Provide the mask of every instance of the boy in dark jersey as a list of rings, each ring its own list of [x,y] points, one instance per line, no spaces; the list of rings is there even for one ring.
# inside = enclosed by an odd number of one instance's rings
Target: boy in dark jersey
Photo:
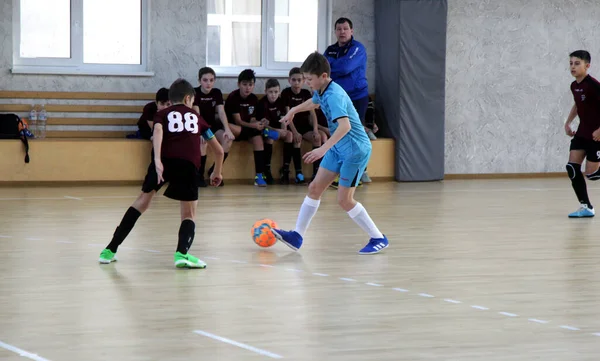
[[[220,89],[214,87],[216,76],[215,71],[209,67],[204,67],[199,70],[198,78],[200,86],[195,88],[196,94],[193,109],[200,114],[205,121],[210,125],[212,131],[221,145],[224,151],[224,161],[226,160],[232,143],[235,138],[232,129],[239,135],[240,127],[234,124],[229,124],[225,113],[223,95]],[[205,177],[204,179],[206,162],[206,142],[202,142],[201,149],[201,165],[199,169],[198,185],[201,187],[206,187]],[[212,173],[214,165],[209,170],[208,175]],[[224,186],[222,181],[220,186]]]
[[[318,129],[318,122],[314,109],[295,115],[294,120],[289,126],[292,131],[294,139],[294,151],[293,155],[296,172],[296,183],[304,183],[304,178],[301,167],[301,156],[300,151],[302,140],[304,139],[312,143],[314,150],[327,141],[327,135]],[[303,80],[303,76],[298,67],[295,67],[290,70],[288,79],[290,86],[282,91],[281,96],[286,105],[286,111],[305,102],[307,100],[312,98],[312,94],[309,90],[302,88]],[[317,172],[321,160],[317,160],[313,165],[313,179]]]
[[[209,126],[196,111],[192,110],[195,94],[193,86],[185,80],[179,78],[169,88],[169,98],[173,105],[158,112],[154,119],[153,142],[154,158],[150,165],[142,187],[142,193],[127,211],[114,233],[112,240],[100,254],[99,263],[108,264],[116,260],[116,254],[118,247],[125,239],[134,226],[137,220],[148,207],[155,194],[165,183],[170,183],[163,194],[169,198],[180,201],[181,221],[178,236],[178,245],[174,256],[175,266],[179,268],[205,268],[207,264],[188,253],[195,235],[195,214],[198,199],[197,174],[200,163],[200,137],[204,138],[215,155],[216,161],[215,171],[211,176],[211,183],[217,187],[222,178],[223,149],[212,133]]]
[[[589,52],[581,49],[570,54],[570,70],[575,79],[570,86],[575,102],[570,112],[564,127],[567,135],[573,137],[571,141],[569,159],[566,169],[581,207],[576,211],[569,214],[570,218],[594,217],[595,211],[589,199],[585,179],[581,170],[583,160],[586,159],[585,173],[589,180],[600,180],[599,164],[600,160],[600,83],[587,73],[590,66],[591,58]],[[576,132],[572,129],[571,124],[577,115],[580,121]]]
[[[137,124],[140,136],[143,139],[150,140],[152,136],[153,124],[154,117],[157,112],[161,110],[166,108],[171,105],[168,96],[169,90],[165,88],[160,88],[155,96],[155,101],[146,104],[143,109],[143,112],[138,121]]]
[[[286,113],[286,107],[284,102],[280,95],[280,85],[277,79],[270,79],[266,82],[265,89],[265,96],[259,100],[257,112],[257,119],[268,124],[268,127],[279,133],[278,138],[284,141],[283,156],[283,166],[280,181],[281,184],[289,184],[289,166],[292,158],[293,144],[293,136],[292,132],[286,129],[279,121]],[[265,159],[265,171],[267,184],[273,184],[273,179],[271,169],[272,148],[274,141],[273,139],[264,139]]]
[[[258,102],[258,97],[253,92],[256,78],[253,69],[246,69],[241,72],[238,77],[238,89],[230,93],[225,103],[225,109],[228,119],[241,127],[239,134],[234,134],[237,141],[250,141],[254,149],[255,174],[254,185],[261,187],[267,187],[266,178],[264,174],[264,153],[263,134],[267,134],[270,138],[277,139],[277,133],[268,130],[265,122],[257,121],[255,113]]]

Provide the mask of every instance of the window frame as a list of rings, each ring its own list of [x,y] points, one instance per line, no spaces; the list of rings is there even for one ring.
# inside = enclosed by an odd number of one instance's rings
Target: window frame
[[[70,0],[71,11],[70,32],[70,44],[71,58],[24,58],[20,56],[21,25],[20,0],[12,0],[13,6],[13,65],[11,72],[15,74],[48,74],[71,75],[99,75],[132,76],[154,76],[153,72],[148,71],[149,16],[150,12],[149,0],[141,0],[141,15],[140,64],[107,64],[83,63],[83,0]]]
[[[211,65],[205,60],[205,65],[213,68],[219,77],[237,77],[242,70],[249,68],[254,70],[257,77],[282,77],[287,78],[289,71],[292,67],[297,67],[301,66],[302,62],[276,62],[274,49],[275,39],[274,35],[275,23],[275,0],[261,0],[262,4],[261,19],[261,66],[221,66]],[[332,12],[332,4],[331,0],[318,0],[318,27],[317,50],[322,53],[330,45],[332,28],[331,22]],[[208,53],[207,44],[207,38],[204,45],[205,52]],[[207,18],[206,27],[212,26],[208,20],[208,11]],[[209,59],[207,55],[205,59]]]

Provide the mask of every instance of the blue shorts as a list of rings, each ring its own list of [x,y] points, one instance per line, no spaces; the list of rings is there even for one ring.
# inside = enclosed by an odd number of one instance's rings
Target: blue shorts
[[[339,174],[339,185],[348,188],[357,186],[362,176],[369,161],[371,153],[371,149],[367,152],[347,159],[343,159],[335,152],[330,150],[325,155],[320,163],[320,167]]]

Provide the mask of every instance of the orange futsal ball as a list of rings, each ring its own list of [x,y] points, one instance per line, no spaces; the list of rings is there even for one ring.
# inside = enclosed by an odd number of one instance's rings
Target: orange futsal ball
[[[276,222],[270,219],[262,219],[255,222],[251,229],[251,235],[253,240],[258,246],[266,248],[271,246],[276,243],[277,240],[275,236],[272,231],[272,228],[277,228]]]

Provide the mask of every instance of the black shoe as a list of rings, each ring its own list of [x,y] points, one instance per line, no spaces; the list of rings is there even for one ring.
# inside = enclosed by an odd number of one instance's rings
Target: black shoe
[[[290,184],[289,175],[289,170],[285,170],[284,168],[281,168],[279,174],[280,172],[280,184],[283,185],[288,185]]]
[[[274,183],[274,179],[272,175],[271,170],[270,168],[266,168],[264,175],[265,176],[265,180],[268,186],[269,185],[273,185]]]

